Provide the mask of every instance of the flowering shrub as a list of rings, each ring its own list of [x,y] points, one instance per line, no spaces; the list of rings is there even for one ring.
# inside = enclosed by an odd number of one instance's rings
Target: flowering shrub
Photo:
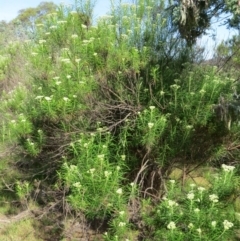
[[[71,209],[77,214],[82,213],[90,220],[108,221],[109,229],[103,237],[107,240],[134,240],[145,235],[144,230],[150,230],[147,238],[152,236],[156,240],[217,240],[227,238],[236,225],[233,215],[226,216],[221,210],[225,200],[234,192],[235,169],[225,164],[209,190],[192,185],[186,193],[180,191],[179,185],[171,179],[165,196],[150,215],[144,209],[145,197],[151,197],[156,203],[163,188],[165,173],[176,160],[214,160],[226,156],[226,149],[219,154],[218,150],[225,140],[224,137],[229,131],[221,120],[217,120],[212,108],[222,93],[230,93],[233,84],[231,79],[220,76],[215,67],[204,68],[189,64],[195,52],[187,46],[183,39],[176,37],[173,31],[167,3],[161,0],[153,1],[140,0],[135,4],[112,5],[110,15],[99,18],[95,25],[91,25],[91,11],[89,1],[78,1],[84,4],[74,8],[61,4],[57,12],[52,13],[40,24],[36,24],[36,35],[34,39],[25,41],[19,49],[26,58],[25,72],[28,77],[27,83],[17,85],[11,92],[2,94],[2,113],[6,113],[1,124],[1,135],[3,143],[17,146],[17,154],[22,157],[17,161],[20,171],[28,174],[29,182],[17,182],[16,191],[20,198],[29,197],[33,184],[33,180],[37,178],[50,188],[49,199],[61,203],[68,202]],[[142,218],[145,223],[142,232],[139,223]]]
[[[232,183],[235,177],[233,171],[235,166],[229,166],[222,164],[223,172],[220,171],[218,178],[222,178],[225,179],[227,173],[232,173],[224,184],[223,182],[221,187],[218,186],[218,179],[213,180],[211,187],[207,188],[197,186],[193,183],[189,185],[187,194],[178,190],[180,189],[178,182],[177,184],[174,180],[170,180],[168,184],[168,191],[159,204],[152,212],[152,216],[150,213],[143,213],[143,220],[152,227],[154,239],[152,240],[228,240],[233,237],[234,229],[240,224],[236,221],[234,208],[230,206],[225,206],[228,201],[224,196],[219,197],[218,194],[222,194],[222,190],[226,191],[228,189],[233,194],[233,189],[228,184]]]

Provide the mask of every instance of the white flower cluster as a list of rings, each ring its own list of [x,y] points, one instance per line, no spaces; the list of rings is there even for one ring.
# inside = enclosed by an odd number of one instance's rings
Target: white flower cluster
[[[174,84],[170,86],[171,89],[176,90],[180,88],[180,86],[176,84]]]
[[[214,203],[217,203],[218,201],[218,196],[216,194],[213,194],[209,195],[209,200]]]
[[[167,226],[168,229],[172,230],[176,229],[176,225],[175,222],[171,221]]]
[[[119,222],[119,225],[117,226],[122,227],[126,226],[126,223],[124,222]]]
[[[233,223],[228,221],[229,220],[224,220],[223,224],[224,228],[224,230],[227,230],[233,227]]]
[[[116,193],[120,195],[123,193],[122,188],[120,188],[116,190]]]
[[[222,166],[221,166],[224,172],[234,172],[232,171],[236,168],[233,166],[222,164]]]
[[[167,203],[168,207],[175,207],[173,206],[177,207],[178,205],[178,203],[172,200],[167,200]]]
[[[198,191],[201,193],[205,190],[207,190],[203,187],[198,187]]]
[[[193,192],[191,192],[187,194],[187,199],[192,200],[193,200],[195,196]]]
[[[150,122],[148,124],[149,129],[151,129],[154,125],[154,123]]]
[[[94,168],[92,168],[88,170],[87,173],[91,173],[89,174],[93,175],[96,169]]]

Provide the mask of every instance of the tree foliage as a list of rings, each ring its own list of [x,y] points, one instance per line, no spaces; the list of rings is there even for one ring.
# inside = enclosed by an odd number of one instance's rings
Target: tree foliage
[[[56,10],[57,9],[57,5],[56,5],[52,2],[41,2],[37,7],[33,8],[28,8],[20,10],[17,17],[16,18],[12,20],[12,22],[17,23],[19,23],[27,28],[34,28],[34,24],[39,23],[41,23],[46,15]]]
[[[177,0],[172,3],[173,18],[173,22],[178,26],[181,37],[185,39],[190,47],[192,45],[196,42],[197,38],[206,32],[206,30],[210,28],[212,19],[217,18],[223,13],[229,13],[231,14],[226,23],[231,27],[239,27],[239,5],[237,0],[195,0],[197,1],[189,0]]]

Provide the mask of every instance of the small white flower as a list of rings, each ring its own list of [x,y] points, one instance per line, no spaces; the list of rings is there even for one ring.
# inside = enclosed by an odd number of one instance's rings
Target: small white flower
[[[70,170],[73,171],[77,171],[78,169],[76,165],[70,165]]]
[[[118,172],[121,168],[119,167],[121,166],[118,166],[116,168]]]
[[[116,193],[120,195],[123,193],[122,188],[118,188],[120,189],[117,189]]]
[[[66,63],[71,63],[70,59],[66,58],[62,58],[61,61],[61,62]]]
[[[83,185],[80,184],[80,182],[77,182],[73,184],[74,187],[79,188]]]
[[[106,155],[103,154],[101,154],[97,156],[100,160],[104,160],[104,156]]]
[[[149,129],[151,129],[154,125],[154,123],[149,122],[148,125]]]
[[[49,29],[56,29],[58,27],[54,25],[53,25],[49,27],[51,28]]]
[[[126,223],[124,222],[119,222],[119,225],[117,226],[122,227],[126,226]]]
[[[168,200],[168,206],[171,207],[178,206],[178,203],[172,200]]]
[[[191,223],[189,223],[188,228],[191,229],[195,226]]]
[[[195,208],[194,211],[195,213],[199,213],[200,211],[200,209],[199,208]]]
[[[175,184],[177,182],[175,180],[171,180],[169,181],[171,184]]]
[[[126,158],[126,155],[121,155],[121,158],[124,162]]]
[[[191,125],[186,125],[186,129],[188,130],[193,129],[193,126]]]
[[[172,220],[167,226],[168,229],[172,230],[176,229],[176,225]]]
[[[200,192],[204,192],[202,191],[207,190],[203,187],[198,187],[198,191]]]
[[[190,185],[191,189],[192,188],[196,187],[196,184],[192,183]]]
[[[53,80],[59,80],[61,78],[59,76],[55,76],[54,78],[53,76]]]
[[[104,171],[104,173],[105,177],[109,177],[112,173],[113,172],[108,171]]]
[[[121,211],[119,212],[120,216],[123,216],[125,213],[125,211]]]
[[[76,34],[74,34],[71,36],[73,39],[78,38],[78,35]]]
[[[231,228],[232,226],[233,228],[233,223],[228,221],[229,220],[224,220],[223,224],[224,228],[224,230],[227,230]]]
[[[75,59],[75,62],[78,63],[79,63],[81,59]]]
[[[34,98],[36,99],[41,99],[45,96],[38,96],[36,97]]]
[[[51,101],[51,97],[45,96],[47,97],[44,97],[45,100],[50,101]]]
[[[56,85],[59,85],[63,82],[60,81],[56,81]]]
[[[175,84],[171,85],[170,88],[173,88],[171,89],[176,90],[180,88],[180,86]]]
[[[65,102],[69,101],[69,98],[67,97],[63,97],[63,99]]]
[[[66,76],[68,80],[69,79],[71,78],[71,75],[68,75]]]
[[[150,110],[154,110],[155,108],[155,106],[149,106]]]
[[[212,227],[215,228],[217,223],[216,221],[212,221],[211,224]]]
[[[198,229],[195,230],[200,234],[202,233],[202,231],[199,227]]]
[[[166,195],[165,194],[162,198],[162,200],[166,200],[164,201],[168,200]]]
[[[94,168],[93,168],[89,170],[88,173],[93,174],[94,173],[96,169]]]
[[[45,35],[50,35],[51,33],[50,32],[46,32]]]
[[[216,194],[212,194],[210,195],[209,196],[209,200],[213,202],[213,203],[217,203],[218,201],[218,196]]]
[[[39,40],[39,44],[47,43],[46,42],[46,40]]]
[[[203,89],[202,89],[199,91],[201,95],[203,95],[207,92]]]
[[[89,40],[83,40],[83,42],[82,40],[83,44],[88,44],[89,42]]]
[[[82,24],[81,23],[82,28],[86,29],[88,27],[86,25]]]
[[[230,166],[228,165],[222,164],[222,166],[221,166],[224,172],[234,172],[232,171],[236,168],[234,166]]]
[[[96,56],[99,54],[95,53],[92,55]]]
[[[187,199],[192,200],[194,199],[194,193],[191,192],[187,194]]]

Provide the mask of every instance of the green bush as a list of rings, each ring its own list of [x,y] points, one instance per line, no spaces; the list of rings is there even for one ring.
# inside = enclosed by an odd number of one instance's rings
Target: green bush
[[[222,169],[212,181],[211,186],[206,188],[198,186],[194,183],[191,183],[186,191],[182,192],[178,183],[174,180],[170,180],[167,185],[168,191],[159,204],[152,210],[150,212],[143,209],[142,216],[152,234],[151,240],[233,240],[233,232],[230,230],[238,227],[239,223],[235,216],[235,212],[232,205],[225,206],[229,200],[223,193],[228,193],[232,194],[234,188],[232,184],[237,176],[235,175],[234,166],[222,165]],[[220,180],[224,180],[219,186],[219,182]],[[144,203],[145,207],[150,203]]]
[[[223,120],[217,118],[212,105],[217,105],[220,97],[224,94],[229,101],[233,84],[232,80],[219,74],[215,67],[198,67],[193,57],[195,51],[189,48],[183,39],[178,39],[171,22],[171,14],[165,9],[169,6],[162,1],[148,1],[140,0],[137,5],[131,4],[122,4],[113,7],[109,15],[98,19],[97,24],[92,26],[89,6],[87,1],[83,12],[61,5],[57,12],[48,15],[44,22],[37,25],[35,40],[25,41],[20,50],[27,60],[26,69],[29,81],[14,88],[11,93],[2,96],[4,115],[1,134],[3,142],[17,144],[19,156],[24,157],[18,163],[22,171],[28,173],[27,189],[36,178],[48,184],[52,190],[50,200],[59,198],[59,191],[74,211],[83,213],[90,219],[109,220],[110,230],[105,236],[106,240],[123,240],[138,234],[134,233],[136,223],[129,211],[142,197],[157,197],[163,177],[163,171],[168,169],[176,160],[197,162],[201,159],[207,160],[217,155],[216,147],[221,146],[226,135],[230,133]],[[162,220],[160,216],[142,218],[154,223],[155,230],[158,222],[164,225],[163,229],[154,231],[154,238],[174,239],[178,233],[175,229],[175,224],[182,225],[184,218],[177,216],[171,219]],[[226,191],[216,184],[214,191],[222,198],[233,191],[226,184]],[[158,207],[167,217],[166,200]],[[28,189],[22,191],[17,184],[19,196],[29,195]],[[218,230],[215,237],[224,237],[226,231]],[[191,198],[182,205],[184,210],[191,205]],[[202,232],[194,233],[191,238],[201,239]],[[165,237],[162,233],[169,223],[170,230]],[[214,213],[221,207],[214,206]],[[204,232],[211,227],[207,226]],[[222,193],[217,193],[221,189]]]

